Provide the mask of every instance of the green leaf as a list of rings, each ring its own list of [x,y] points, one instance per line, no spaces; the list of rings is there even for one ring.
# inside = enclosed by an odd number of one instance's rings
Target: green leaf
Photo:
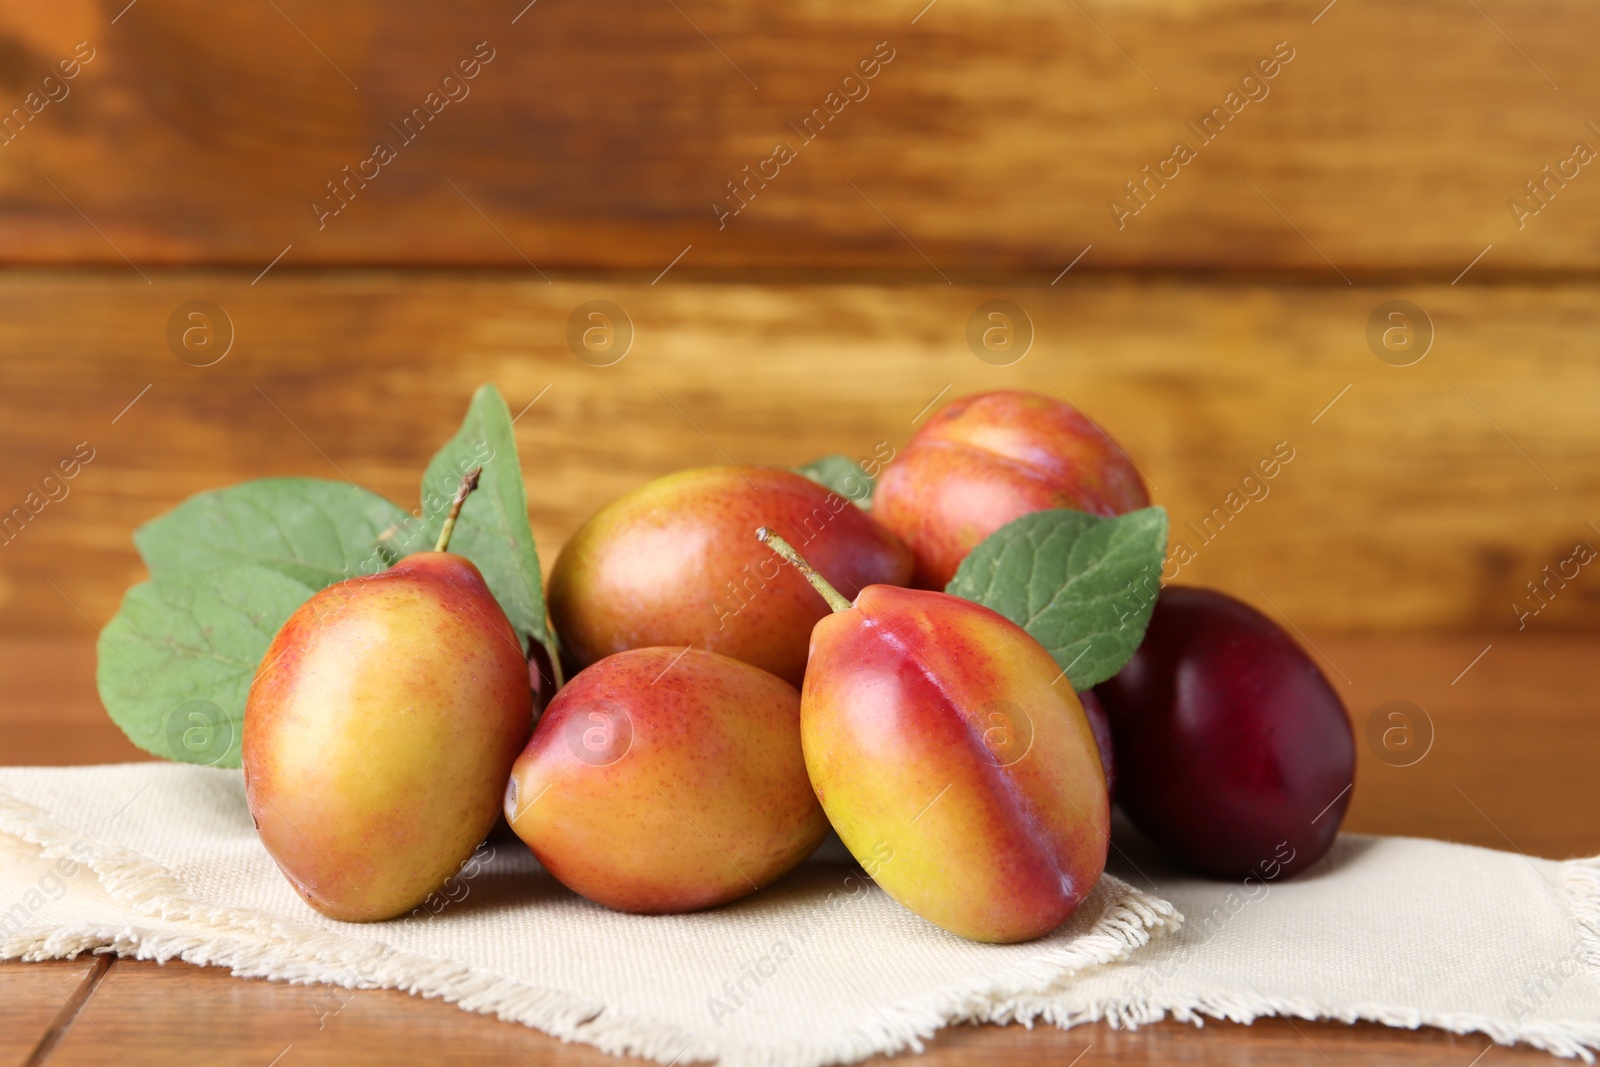
[[[152,575],[191,574],[203,570],[246,564],[264,566],[315,589],[357,574],[374,574],[390,563],[377,547],[381,533],[409,518],[403,510],[378,495],[344,482],[301,478],[275,478],[252,481],[224,489],[198,494],[137,530],[133,538]]]
[[[859,463],[842,454],[835,453],[823,456],[795,469],[798,473],[845,497],[864,509],[870,508],[874,487],[874,480],[866,472]]]
[[[165,573],[129,589],[118,613],[104,628],[98,646],[97,688],[111,718],[137,746],[155,755],[179,761],[230,767],[239,767],[245,702],[254,674],[273,637],[292,612],[311,596],[314,589],[276,570],[248,563],[215,570]]]
[[[422,483],[422,520],[411,522],[398,540],[402,554],[433,548],[462,476],[475,465],[483,467],[479,487],[467,498],[448,549],[472,560],[482,573],[490,589],[527,647],[531,638],[556,653],[547,624],[541,572],[529,522],[526,497],[509,410],[497,389],[487,383],[475,393],[460,431],[432,458]]]
[[[246,696],[257,665],[281,623],[318,589],[353,575],[377,573],[393,561],[379,537],[410,520],[404,511],[383,498],[347,483],[315,479],[283,478],[259,480],[197,495],[136,531],[134,540],[153,578],[129,591],[117,616],[107,625],[97,650],[100,695],[112,718],[136,744],[157,756],[197,763],[237,767]]]
[[[1168,522],[1164,509],[1152,506],[1110,519],[1066,509],[1034,512],[1005,525],[976,546],[963,562],[945,591],[987,606],[1021,626],[1050,652],[1079,692],[1117,674],[1140,644],[1154,607],[1167,540]]]

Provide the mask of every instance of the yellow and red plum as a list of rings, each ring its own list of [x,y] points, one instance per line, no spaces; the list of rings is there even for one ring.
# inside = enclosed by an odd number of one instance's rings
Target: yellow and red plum
[[[903,543],[847,499],[794,472],[769,466],[697,468],[662,477],[603,507],[581,527],[560,553],[550,577],[550,615],[567,653],[580,668],[625,649],[676,644],[719,653],[756,665],[798,686],[804,673],[810,629],[828,611],[825,602],[792,568],[784,567],[750,538],[752,529],[766,524],[796,539],[828,580],[852,595],[871,583],[905,584],[911,577],[911,555]]]
[[[959,398],[932,416],[880,476],[873,500],[873,516],[909,544],[915,559],[915,586],[943,590],[967,554],[982,540],[1011,521],[1037,510],[1068,508],[1108,517],[1149,506],[1148,490],[1129,459],[1104,431],[1066,402],[1025,391],[998,391]]]
[[[836,611],[816,625],[802,695],[801,728],[807,771],[829,819],[848,849],[887,892],[909,909],[948,931],[983,942],[1017,942],[1043,936],[1065,921],[1093,888],[1102,872],[1109,842],[1109,796],[1096,738],[1075,694],[1049,653],[1022,629],[988,608],[942,593],[871,585],[845,610]]]
[[[342,581],[315,594],[282,626],[263,659],[249,693],[242,743],[246,796],[262,842],[289,880],[313,908],[334,919],[369,922],[400,916],[418,905],[460,868],[495,823],[508,771],[534,726],[528,665],[517,636],[473,563],[449,552],[424,552],[407,557],[384,573]]]
[[[580,672],[552,701],[512,771],[503,806],[509,824],[549,872],[570,889],[609,908],[638,913],[674,913],[710,907],[750,894],[780,877],[814,851],[827,832],[827,822],[807,779],[799,737],[800,703],[796,688],[766,671],[727,656],[682,646],[633,649],[612,655]]]

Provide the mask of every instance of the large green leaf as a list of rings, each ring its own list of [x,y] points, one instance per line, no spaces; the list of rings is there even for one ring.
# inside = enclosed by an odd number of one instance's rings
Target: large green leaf
[[[495,386],[486,384],[475,393],[460,431],[432,458],[422,483],[422,521],[410,522],[397,540],[403,553],[433,548],[455,492],[464,474],[476,465],[483,468],[479,486],[466,500],[448,549],[474,561],[526,647],[531,639],[555,650],[547,624],[541,572],[529,522],[526,497],[509,410]]]
[[[1163,508],[1153,507],[1106,519],[1067,509],[1034,512],[1009,523],[981,542],[964,560],[945,591],[990,607],[1024,628],[1050,652],[1079,692],[1111,677],[1125,665],[1142,640],[1155,603],[1168,532],[1168,520]]]
[[[384,531],[408,519],[405,512],[384,498],[346,482],[301,478],[270,478],[199,494],[135,531],[134,540],[153,576],[251,564],[273,569],[315,590],[355,574],[372,574],[385,568],[390,561],[378,552],[378,540]]]
[[[105,627],[99,642],[97,680],[101,698],[112,718],[134,743],[152,754],[179,761],[231,767],[239,766],[245,702],[254,673],[277,630],[315,590],[278,571],[250,563],[213,570],[165,573],[129,589],[118,613]]]

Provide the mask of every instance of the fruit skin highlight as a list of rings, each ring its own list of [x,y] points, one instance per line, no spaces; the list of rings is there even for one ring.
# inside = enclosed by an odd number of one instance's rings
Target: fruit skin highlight
[[[907,542],[915,557],[914,586],[943,590],[967,554],[983,539],[1020,516],[1039,510],[1070,508],[1105,517],[1149,506],[1149,493],[1133,464],[1105,432],[1066,402],[1030,392],[1005,390],[958,398],[931,417],[880,475],[873,499],[873,516]]]
[[[946,930],[974,940],[1002,943],[1025,941],[1051,932],[1071,915],[1100,879],[1109,843],[1109,795],[1095,736],[1074,692],[1050,654],[1022,629],[988,608],[942,593],[871,585],[816,625],[801,700],[801,735],[810,782],[844,844],[882,888],[903,905]]]
[[[1353,731],[1341,700],[1315,663],[1282,628],[1252,607],[1214,590],[1174,586],[1162,590],[1142,645],[1119,674],[1095,687],[1112,725],[1119,781],[1116,800],[1141,831],[1199,873],[1230,880],[1260,873],[1269,864],[1290,876],[1314,864],[1331,846],[1352,796],[1355,764]]]
[[[349,579],[321,590],[291,616],[272,643],[250,689],[242,740],[246,798],[263,844],[300,894],[321,914],[346,921],[374,921],[401,916],[420,904],[462,866],[495,823],[510,764],[532,731],[532,697],[526,660],[511,625],[472,562],[446,551],[410,555],[382,574]]]
[[[640,647],[689,645],[749,662],[798,686],[803,676],[811,627],[828,611],[825,602],[792,568],[785,567],[751,538],[751,530],[766,524],[801,543],[827,579],[851,594],[873,583],[904,584],[911,579],[911,555],[904,543],[845,498],[792,471],[770,466],[696,468],[662,477],[609,504],[592,516],[563,548],[552,570],[549,589],[550,614],[565,650],[580,668],[620,651]]]
[[[513,768],[503,804],[508,823],[556,879],[587,898],[621,911],[668,914],[705,908],[740,898],[774,881],[813,852],[827,833],[827,822],[807,779],[799,739],[799,694],[787,682],[754,666],[714,653],[680,647],[635,649],[610,656],[577,675],[554,699]]]

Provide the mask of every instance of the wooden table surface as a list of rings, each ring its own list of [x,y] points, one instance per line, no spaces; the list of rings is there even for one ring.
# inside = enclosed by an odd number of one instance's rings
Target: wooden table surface
[[[1351,681],[1342,691],[1361,737],[1369,711],[1392,697],[1411,700],[1426,711],[1435,737],[1427,756],[1410,767],[1392,767],[1361,742],[1356,789],[1345,829],[1376,833],[1422,835],[1557,858],[1600,853],[1600,792],[1593,788],[1592,759],[1600,747],[1600,662],[1593,637],[1522,634],[1448,637],[1311,637]],[[355,991],[232,978],[222,969],[101,958],[0,965],[0,1064],[238,1064],[248,1067],[417,1063],[602,1065],[616,1060],[585,1046],[567,1045],[529,1029],[394,991]],[[1495,1047],[1483,1036],[1271,1019],[1246,1027],[1218,1022],[1199,1029],[1172,1021],[1130,1032],[1092,1024],[1069,1030],[957,1026],[938,1035],[920,1059],[938,1067],[1005,1061],[1034,1064],[1162,1063],[1307,1065],[1393,1063],[1463,1067],[1549,1060],[1543,1052]],[[105,719],[92,687],[93,647],[88,640],[56,638],[0,642],[0,691],[12,695],[0,714],[0,747],[9,762],[58,764],[143,758]],[[1487,644],[1493,647],[1464,674],[1460,672]]]

